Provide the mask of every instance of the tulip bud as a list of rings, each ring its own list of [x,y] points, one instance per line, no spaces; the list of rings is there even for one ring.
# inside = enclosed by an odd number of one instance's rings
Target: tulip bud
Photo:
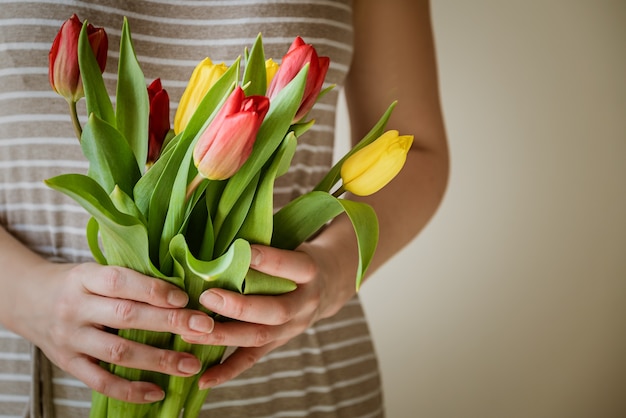
[[[386,185],[399,173],[405,162],[414,137],[410,135],[400,136],[398,131],[392,130],[386,132],[373,142],[351,155],[343,164],[341,168],[341,175],[344,189],[356,195],[365,196],[375,193]]]
[[[291,81],[292,81],[305,65],[309,63],[309,68],[302,101],[294,119],[294,122],[301,120],[312,108],[316,101],[321,90],[326,74],[328,70],[330,61],[328,57],[318,57],[317,53],[313,46],[305,43],[301,37],[296,37],[285,56],[283,58],[280,67],[272,81],[268,90],[268,97],[272,99]]]
[[[246,97],[241,87],[236,87],[205,131],[201,135],[194,149],[193,158],[201,176],[214,180],[222,180],[230,177],[237,172],[251,154],[257,132],[269,108],[269,99],[264,96],[252,96]]]
[[[277,72],[279,68],[279,64],[270,58],[266,60],[265,64],[266,68],[266,80],[267,86],[270,86],[273,79]]]
[[[189,82],[180,100],[174,120],[174,130],[177,135],[184,130],[193,114],[201,101],[209,90],[229,68],[223,63],[215,64],[208,58],[206,58],[197,65],[192,74]]]
[[[169,97],[167,91],[163,89],[159,78],[157,78],[147,87],[148,93],[150,110],[149,111],[149,136],[147,164],[150,165],[154,163],[160,155],[163,143],[170,129],[169,104]]]
[[[76,102],[84,96],[78,61],[78,39],[83,25],[75,13],[69,19],[64,22],[53,42],[49,55],[49,80],[53,90],[62,96],[70,103]],[[108,48],[108,39],[104,28],[97,28],[88,23],[87,32],[89,41],[101,71],[105,70]]]

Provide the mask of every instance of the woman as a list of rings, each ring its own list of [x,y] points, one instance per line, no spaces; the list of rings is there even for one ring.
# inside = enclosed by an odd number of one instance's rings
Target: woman
[[[0,32],[0,142],[0,226],[0,350],[0,413],[11,416],[87,417],[91,388],[115,398],[141,403],[159,401],[164,395],[160,388],[147,382],[127,382],[98,367],[98,360],[176,375],[192,375],[200,369],[194,357],[127,342],[104,329],[126,327],[191,334],[197,329],[203,335],[198,342],[240,347],[221,364],[208,370],[200,380],[201,387],[214,387],[202,412],[208,416],[299,416],[348,417],[383,416],[383,406],[376,360],[359,301],[355,294],[356,245],[350,224],[341,216],[310,242],[292,252],[255,246],[252,268],[296,281],[299,289],[282,297],[242,296],[221,290],[204,293],[200,302],[210,310],[239,321],[215,324],[207,317],[185,309],[186,295],[158,280],[125,269],[101,266],[91,262],[83,232],[87,216],[81,208],[59,193],[45,188],[40,181],[65,172],[87,169],[62,100],[49,91],[47,80],[47,51],[62,21],[74,14],[108,30],[110,51],[105,77],[112,92],[122,15],[129,17],[137,54],[148,81],[160,77],[173,100],[178,101],[194,65],[206,56],[229,63],[262,32],[267,57],[280,58],[297,35],[314,44],[320,55],[332,59],[327,81],[345,87],[353,138],[360,139],[394,99],[399,101],[388,126],[416,137],[402,173],[382,191],[363,199],[376,208],[380,223],[380,243],[370,273],[417,235],[440,204],[447,180],[447,150],[440,108],[428,2],[411,0],[211,1],[186,2],[101,0],[97,1],[17,2],[2,6]],[[317,126],[303,137],[291,171],[281,179],[276,192],[277,205],[283,204],[315,185],[331,163],[337,88],[321,100],[311,114]]]

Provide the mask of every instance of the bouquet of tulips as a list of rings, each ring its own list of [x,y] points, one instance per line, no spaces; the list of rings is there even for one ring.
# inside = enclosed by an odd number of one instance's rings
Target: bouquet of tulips
[[[330,170],[317,187],[275,212],[273,204],[274,179],[287,172],[299,138],[314,124],[304,119],[321,94],[329,59],[318,56],[314,48],[297,37],[279,65],[265,58],[261,36],[232,66],[215,65],[207,58],[196,67],[180,102],[172,131],[169,122],[169,100],[158,79],[148,87],[133,48],[128,22],[125,18],[121,35],[115,109],[102,79],[108,47],[105,30],[81,23],[75,15],[64,23],[50,50],[50,81],[54,90],[67,100],[82,150],[89,163],[88,174],[65,174],[46,180],[47,185],[72,197],[92,216],[86,227],[87,240],[95,260],[102,264],[123,266],[172,283],[189,293],[189,308],[204,310],[197,298],[207,288],[218,287],[247,294],[275,295],[291,291],[297,287],[292,281],[250,270],[251,242],[293,250],[336,216],[345,212],[352,221],[358,242],[360,263],[356,277],[357,289],[375,250],[378,237],[377,217],[370,205],[340,198],[345,191],[360,195],[376,192],[401,170],[413,137],[383,131],[394,103],[366,137]],[[197,417],[208,391],[198,389],[197,376],[184,378],[105,364],[111,372],[126,379],[152,381],[165,388],[165,400],[154,404],[129,404],[94,392],[91,417],[180,417]],[[168,333],[120,329],[118,335],[146,344],[194,353],[203,363],[203,369],[220,362],[226,347],[194,345]],[[88,120],[82,127],[76,112],[76,101],[85,96]]]

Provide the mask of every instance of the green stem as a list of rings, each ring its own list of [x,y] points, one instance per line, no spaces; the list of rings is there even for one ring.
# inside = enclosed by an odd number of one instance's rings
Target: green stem
[[[207,178],[203,177],[199,172],[189,184],[187,187],[186,192],[185,201],[188,201],[194,192],[197,188],[205,179]]]
[[[80,142],[82,134],[82,128],[79,121],[78,116],[76,102],[74,101],[69,101],[68,103],[71,117],[75,133],[79,141]]]
[[[347,191],[346,190],[342,184],[336,191],[332,193],[332,196],[336,198],[338,198],[343,194]]]

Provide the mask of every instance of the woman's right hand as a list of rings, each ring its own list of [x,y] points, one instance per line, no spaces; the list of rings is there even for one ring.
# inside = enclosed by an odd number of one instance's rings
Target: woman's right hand
[[[205,334],[213,329],[213,320],[203,312],[183,309],[189,299],[184,292],[165,281],[146,276],[129,269],[92,263],[78,264],[61,264],[48,262],[30,251],[0,228],[0,265],[4,266],[0,274],[0,321],[7,328],[29,340],[40,348],[53,363],[82,381],[89,387],[110,397],[134,403],[156,402],[164,397],[164,391],[155,384],[147,382],[132,382],[113,375],[99,365],[100,361],[133,368],[160,372],[171,375],[188,376],[198,373],[201,366],[199,360],[190,354],[161,349],[130,341],[111,333],[107,329],[139,329],[184,334]]]

